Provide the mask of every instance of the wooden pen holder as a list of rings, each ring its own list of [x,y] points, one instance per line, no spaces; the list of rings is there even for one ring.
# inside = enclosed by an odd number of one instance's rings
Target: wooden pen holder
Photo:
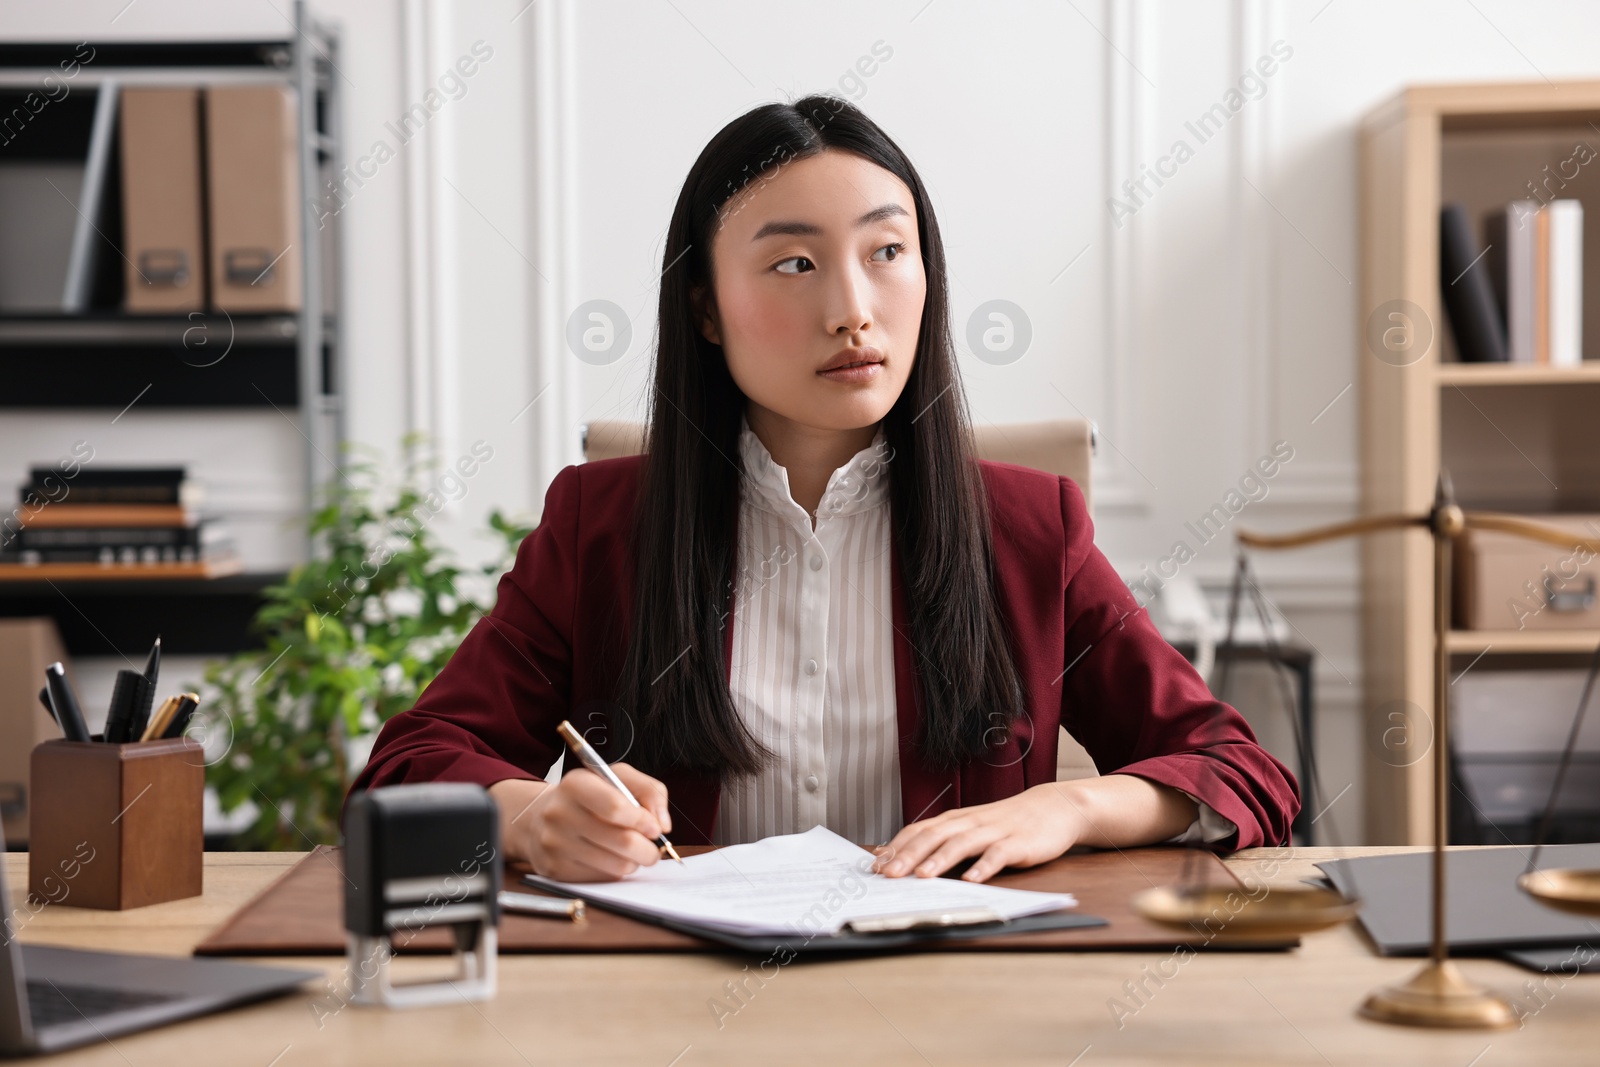
[[[79,907],[118,910],[196,896],[202,893],[204,756],[202,745],[191,739],[177,738],[120,744],[49,740],[33,748],[30,763],[30,800],[29,891],[33,900]]]

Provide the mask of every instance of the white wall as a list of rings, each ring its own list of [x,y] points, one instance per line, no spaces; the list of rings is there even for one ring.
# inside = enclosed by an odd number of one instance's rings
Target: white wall
[[[976,419],[1001,422],[1081,413],[1097,420],[1104,436],[1095,490],[1100,545],[1129,576],[1158,564],[1180,538],[1202,548],[1184,526],[1219,501],[1279,439],[1295,456],[1236,523],[1289,529],[1352,514],[1357,497],[1357,348],[1356,123],[1407,82],[1600,77],[1600,5],[1574,3],[1210,0],[1206,2],[829,2],[759,6],[727,0],[396,0],[326,0],[316,10],[343,25],[348,141],[354,158],[457,57],[482,39],[495,53],[454,100],[346,208],[352,435],[390,449],[407,428],[429,429],[449,457],[482,438],[497,452],[443,528],[461,543],[491,505],[532,512],[553,472],[577,457],[576,425],[589,418],[642,411],[662,235],[681,181],[702,145],[727,121],[755,104],[831,88],[879,40],[893,53],[853,96],[909,152],[931,190],[947,242],[957,334],[981,302],[1001,297],[1023,306],[1035,331],[1032,350],[1007,367],[962,357]],[[1341,828],[1361,826],[1357,564],[1350,547],[1259,559],[1266,587],[1317,651],[1325,784],[1331,797],[1353,781],[1335,813]],[[287,1],[43,0],[0,8],[0,34],[33,39],[281,35]],[[214,429],[245,444],[201,472],[272,509],[293,498],[295,430],[268,414]],[[563,349],[565,315],[592,298],[611,299],[636,314],[630,355],[606,368],[581,363]],[[53,455],[103,413],[0,419],[0,465]],[[1206,144],[1186,128],[1279,41],[1293,53]],[[1119,228],[1106,202],[1182,138],[1194,152]],[[135,460],[168,446],[135,409],[115,444]],[[1184,569],[1211,584],[1226,577],[1231,551],[1220,537]],[[1242,702],[1263,725],[1274,712],[1263,697]]]

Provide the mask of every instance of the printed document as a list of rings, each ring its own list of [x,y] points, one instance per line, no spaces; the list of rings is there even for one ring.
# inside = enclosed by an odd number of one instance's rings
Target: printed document
[[[527,874],[529,885],[558,888],[598,903],[610,902],[669,919],[677,919],[740,934],[770,936],[796,933],[811,936],[834,936],[848,922],[860,919],[985,907],[1008,919],[1073,907],[1078,903],[1071,894],[1017,890],[945,877],[922,878],[913,874],[892,878],[871,871],[874,854],[820,825],[802,833],[775,836],[690,857],[681,864],[667,858],[612,882],[562,882]]]

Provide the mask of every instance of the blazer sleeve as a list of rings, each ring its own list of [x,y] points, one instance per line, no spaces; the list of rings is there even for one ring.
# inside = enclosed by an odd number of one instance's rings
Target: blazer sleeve
[[[1222,850],[1289,842],[1291,824],[1301,805],[1299,785],[1287,768],[1259,745],[1251,728],[1233,707],[1216,699],[1192,665],[1162,637],[1144,609],[1093,542],[1092,524],[1079,486],[1064,476],[1059,485],[1066,546],[1065,595],[1066,672],[1063,676],[1063,726],[1085,747],[1101,773],[1133,774],[1178,789],[1210,807],[1237,826],[1237,834],[1210,844]]]
[[[380,730],[368,762],[350,791],[417,781],[465,781],[487,786],[508,778],[542,780],[561,753],[553,725],[569,713],[573,623],[578,577],[579,467],[569,466],[558,474],[547,491],[541,522],[519,547],[513,568],[500,578],[494,610],[480,619],[436,678],[422,692],[415,707],[391,718]]]

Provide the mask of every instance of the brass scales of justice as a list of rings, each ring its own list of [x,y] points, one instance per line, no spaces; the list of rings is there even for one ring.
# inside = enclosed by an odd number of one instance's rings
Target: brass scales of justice
[[[1373,516],[1287,534],[1267,535],[1236,531],[1240,546],[1268,550],[1296,548],[1391,530],[1422,529],[1431,533],[1434,549],[1434,632],[1433,831],[1431,877],[1431,946],[1428,962],[1409,980],[1371,992],[1358,1010],[1363,1017],[1387,1023],[1433,1028],[1508,1029],[1519,1023],[1508,999],[1468,979],[1448,957],[1445,908],[1448,795],[1448,637],[1451,621],[1451,565],[1453,540],[1468,530],[1494,531],[1555,546],[1600,553],[1600,539],[1577,537],[1561,528],[1509,514],[1463,510],[1454,499],[1448,475],[1441,472],[1432,506],[1426,514]],[[1293,936],[1331,927],[1354,917],[1361,904],[1331,889],[1297,886],[1279,888],[1249,904],[1229,921],[1241,933]],[[1591,670],[1563,753],[1529,867],[1517,880],[1521,890],[1548,907],[1589,917],[1600,917],[1600,870],[1533,870],[1561,788],[1595,679]],[[1211,915],[1231,889],[1178,885],[1143,891],[1132,904],[1145,917],[1172,927],[1194,927]]]

